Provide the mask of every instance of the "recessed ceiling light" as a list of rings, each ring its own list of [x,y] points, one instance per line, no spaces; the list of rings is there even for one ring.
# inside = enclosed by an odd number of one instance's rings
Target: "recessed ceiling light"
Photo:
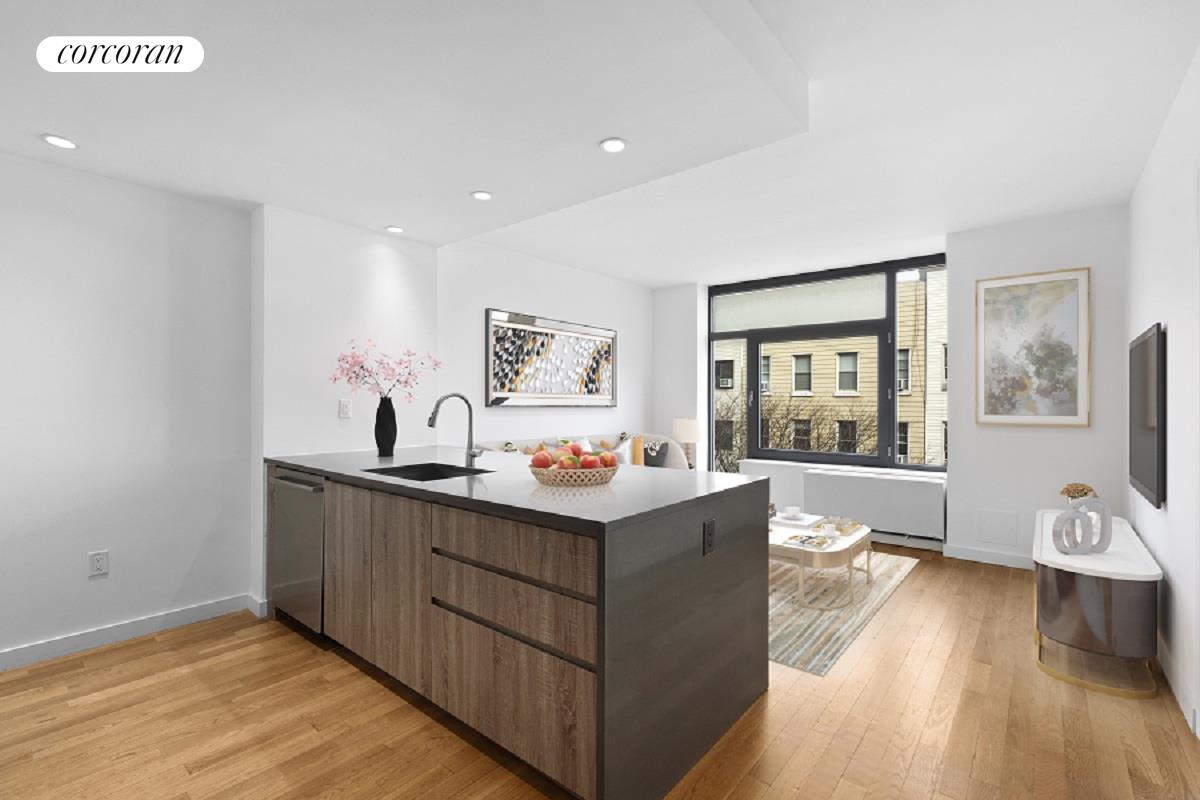
[[[618,137],[610,137],[603,140],[599,143],[601,148],[606,152],[611,153],[621,153],[626,147],[626,141]]]
[[[492,193],[484,190],[476,190],[470,193],[475,200],[485,201],[492,199]]]
[[[45,133],[40,137],[47,143],[58,148],[72,150],[77,149],[76,143],[64,137],[49,133]]]
[[[404,231],[403,227],[395,225],[388,225],[385,229],[387,232],[395,234],[402,234]]]

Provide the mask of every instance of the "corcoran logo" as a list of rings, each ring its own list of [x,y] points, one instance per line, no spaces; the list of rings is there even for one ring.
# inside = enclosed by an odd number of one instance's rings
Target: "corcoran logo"
[[[197,39],[187,36],[51,36],[42,40],[37,47],[37,61],[44,70],[51,72],[192,72],[202,64],[204,59],[204,48]]]

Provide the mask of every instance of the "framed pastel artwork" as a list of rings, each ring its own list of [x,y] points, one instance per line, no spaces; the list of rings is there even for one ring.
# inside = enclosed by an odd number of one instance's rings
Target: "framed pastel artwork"
[[[978,423],[1045,426],[1090,426],[1091,374],[1090,268],[1075,269],[982,279],[976,282],[976,418]]]

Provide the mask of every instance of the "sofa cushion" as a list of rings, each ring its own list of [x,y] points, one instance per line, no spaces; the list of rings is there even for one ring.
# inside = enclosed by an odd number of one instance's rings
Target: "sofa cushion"
[[[647,437],[644,442],[644,447],[643,462],[645,466],[652,467],[662,467],[666,465],[668,453],[670,448],[667,440],[651,438]]]

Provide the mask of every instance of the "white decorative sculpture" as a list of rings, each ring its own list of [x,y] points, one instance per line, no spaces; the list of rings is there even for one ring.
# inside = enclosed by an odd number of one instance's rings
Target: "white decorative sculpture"
[[[1060,514],[1053,523],[1052,536],[1056,548],[1063,554],[1074,555],[1105,552],[1110,545],[1112,538],[1112,514],[1107,504],[1094,495],[1070,500],[1071,509]],[[1094,520],[1098,518],[1099,522],[1098,537]]]

